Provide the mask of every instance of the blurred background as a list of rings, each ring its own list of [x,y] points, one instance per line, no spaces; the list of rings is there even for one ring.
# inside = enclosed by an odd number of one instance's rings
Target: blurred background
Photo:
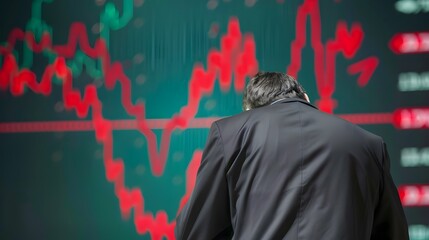
[[[246,80],[258,71],[280,71],[294,75],[306,89],[313,103],[322,110],[346,119],[384,138],[390,154],[392,175],[398,188],[408,221],[411,240],[429,240],[429,0],[360,1],[346,0],[114,0],[19,0],[0,3],[0,239],[174,239],[174,218],[192,190],[193,182],[210,125],[216,119],[240,113],[242,90]]]

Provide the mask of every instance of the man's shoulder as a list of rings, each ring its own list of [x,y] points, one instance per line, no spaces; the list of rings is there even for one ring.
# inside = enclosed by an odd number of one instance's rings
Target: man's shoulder
[[[382,137],[365,129],[358,125],[349,121],[346,117],[339,115],[330,114],[319,111],[319,113],[325,120],[335,131],[335,133],[340,135],[344,134],[351,138],[358,139],[376,144],[379,144],[384,142]]]
[[[214,124],[215,124],[221,129],[228,128],[239,125],[243,125],[245,123],[251,118],[251,114],[250,111],[246,111],[244,112],[238,113],[238,114],[222,118],[215,121]]]
[[[267,107],[269,106],[264,106],[266,107],[261,107],[246,111],[244,111],[234,115],[222,118],[214,122],[220,127],[226,127],[230,126],[243,125],[250,121],[250,122],[255,121],[256,121],[261,118],[269,116],[267,113],[274,110]]]
[[[337,134],[340,136],[353,138],[375,143],[383,143],[383,139],[379,136],[340,116],[332,114],[329,114],[314,108],[306,106],[299,102],[296,102],[297,106],[305,106],[299,109],[305,114],[301,117],[308,118],[309,122],[316,125],[320,129],[331,130],[334,135]],[[278,111],[276,108],[281,106],[266,106],[242,112],[238,114],[220,119],[214,122],[222,132],[236,132],[244,126],[251,126],[255,123],[268,121],[269,119],[281,116],[282,115],[273,114],[271,113]],[[287,116],[282,119],[287,120]]]

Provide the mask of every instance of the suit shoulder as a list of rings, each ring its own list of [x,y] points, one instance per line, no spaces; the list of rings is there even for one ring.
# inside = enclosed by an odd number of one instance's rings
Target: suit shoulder
[[[349,137],[364,139],[367,141],[377,143],[383,142],[383,138],[379,136],[367,130],[366,130],[359,126],[339,116],[334,115],[325,113],[320,111],[314,111],[317,116],[313,115],[318,121],[323,126],[327,127],[331,130],[338,134],[343,135],[341,134],[352,135]]]
[[[214,122],[220,129],[223,129],[229,126],[236,125],[241,125],[246,123],[250,117],[250,111],[246,111],[238,114],[220,119]]]

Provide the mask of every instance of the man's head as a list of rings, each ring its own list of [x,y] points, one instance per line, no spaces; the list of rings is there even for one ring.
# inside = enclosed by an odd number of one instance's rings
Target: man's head
[[[268,105],[273,102],[280,99],[287,98],[299,98],[304,100],[309,101],[308,97],[303,88],[292,76],[283,73],[273,72],[259,72],[248,83],[244,92],[243,98],[243,102],[242,106],[244,111]]]

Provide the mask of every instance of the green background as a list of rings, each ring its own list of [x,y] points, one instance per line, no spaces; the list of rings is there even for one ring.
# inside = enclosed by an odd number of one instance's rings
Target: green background
[[[289,1],[263,0],[255,1],[233,0],[206,1],[196,0],[157,0],[133,1],[132,12],[128,11],[123,1],[40,1],[20,0],[0,3],[0,41],[4,45],[13,28],[27,29],[39,36],[41,30],[51,31],[54,44],[64,44],[68,38],[70,26],[73,22],[83,22],[87,27],[90,43],[102,36],[108,43],[112,61],[121,62],[132,85],[133,101],[145,101],[147,119],[169,119],[188,102],[188,85],[194,65],[198,63],[206,64],[209,49],[219,49],[221,36],[225,35],[230,17],[239,19],[241,32],[253,34],[256,44],[256,53],[260,71],[285,71],[291,60],[290,46],[295,37],[295,26],[298,8],[305,1]],[[122,219],[113,185],[106,180],[102,157],[102,146],[96,141],[94,132],[0,133],[0,239],[150,239],[149,235],[137,235],[132,219]],[[349,27],[356,22],[360,23],[365,34],[361,47],[351,60],[338,55],[336,59],[336,90],[333,97],[339,103],[334,114],[391,112],[400,107],[428,107],[429,91],[401,92],[397,89],[398,75],[402,72],[423,72],[429,70],[429,54],[396,55],[388,47],[388,42],[395,33],[424,31],[428,29],[429,13],[404,14],[395,10],[395,1],[347,0],[331,0],[319,2],[322,30],[322,44],[334,38],[337,21],[346,21]],[[125,160],[126,186],[141,188],[145,198],[145,209],[154,213],[160,210],[167,211],[170,222],[174,219],[180,200],[184,193],[186,180],[185,172],[194,151],[203,149],[209,129],[191,128],[173,132],[165,172],[159,177],[152,176],[149,163],[146,138],[136,130],[113,131],[114,156]],[[74,111],[63,110],[61,86],[58,80],[49,96],[38,95],[30,91],[19,97],[14,96],[8,91],[0,91],[0,123],[17,122],[79,120]],[[429,167],[403,168],[400,164],[401,149],[407,147],[429,147],[429,130],[399,130],[389,124],[362,125],[362,127],[383,137],[388,145],[392,163],[392,174],[397,185],[429,183]],[[120,87],[110,90],[104,88],[98,62],[90,59],[88,64],[79,64],[77,57],[68,61],[68,65],[74,69],[74,86],[81,90],[89,83],[97,83],[99,96],[104,105],[103,114],[108,119],[130,119],[120,101]],[[196,118],[229,116],[241,112],[241,93],[234,90],[222,91],[216,83],[215,90],[201,100]],[[307,44],[302,53],[302,66],[298,78],[313,101],[319,99],[314,72],[314,53],[309,43],[311,26],[307,18]],[[39,76],[54,57],[49,53],[36,53],[31,59],[25,45],[19,43],[14,50],[21,67],[29,68]],[[370,56],[376,56],[380,62],[368,84],[362,88],[357,85],[357,76],[348,74],[346,69],[349,65]],[[425,225],[427,230],[425,237],[413,239],[429,239],[429,209],[420,207],[405,208],[409,225]],[[127,14],[131,18],[116,29],[98,31],[97,25],[102,22],[109,6],[113,6],[120,18]],[[213,24],[219,27],[218,33],[210,34]],[[162,130],[153,130],[160,140]],[[4,60],[0,56],[0,67]]]

